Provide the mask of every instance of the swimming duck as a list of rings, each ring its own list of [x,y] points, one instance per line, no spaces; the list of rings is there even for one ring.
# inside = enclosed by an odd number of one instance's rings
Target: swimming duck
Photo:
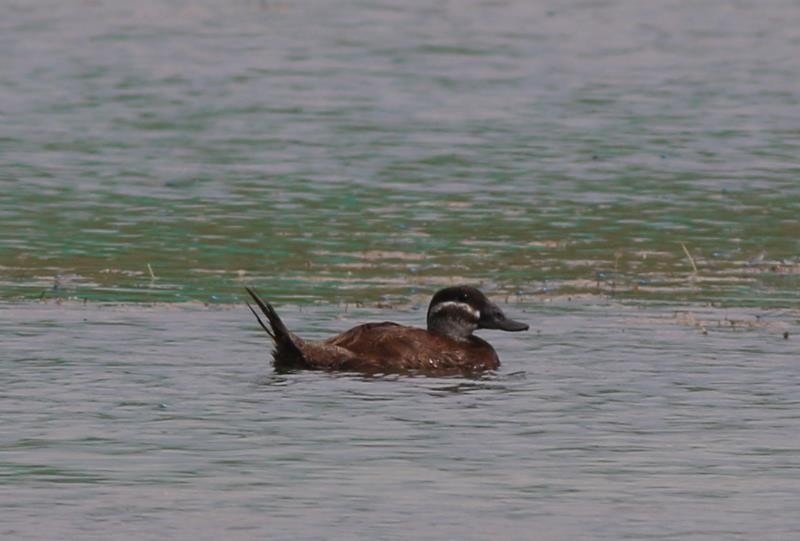
[[[268,321],[268,327],[252,306],[247,304],[260,325],[272,339],[274,346],[273,357],[276,370],[308,369],[378,373],[404,372],[461,373],[496,369],[500,363],[497,353],[489,343],[473,334],[476,329],[496,329],[513,332],[527,330],[527,324],[507,318],[501,309],[476,288],[468,286],[456,286],[440,290],[433,297],[427,310],[427,329],[405,326],[390,322],[362,324],[324,341],[305,341],[288,330],[272,306],[261,299],[252,288],[245,288]]]

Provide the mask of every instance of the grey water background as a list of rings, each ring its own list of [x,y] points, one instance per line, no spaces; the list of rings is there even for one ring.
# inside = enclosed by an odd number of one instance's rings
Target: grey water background
[[[797,348],[800,274],[800,6],[795,2],[474,1],[110,2],[3,2],[0,29],[0,537],[11,539],[487,539],[792,539],[800,530],[800,403]],[[532,324],[528,334],[485,333],[504,361],[500,371],[479,378],[365,377],[311,373],[274,375],[268,366],[268,344],[242,303],[242,285],[255,285],[301,336],[318,339],[370,319],[422,325],[428,297],[438,286],[477,282],[512,315]]]

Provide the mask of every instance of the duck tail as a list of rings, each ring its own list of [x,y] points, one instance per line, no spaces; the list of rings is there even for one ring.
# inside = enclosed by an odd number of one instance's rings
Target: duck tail
[[[273,355],[275,367],[280,369],[303,368],[308,366],[301,347],[303,341],[292,334],[287,328],[271,305],[263,301],[254,290],[249,287],[245,286],[246,290],[261,310],[270,325],[266,325],[259,315],[248,302],[247,305],[264,331],[272,338],[275,348]]]

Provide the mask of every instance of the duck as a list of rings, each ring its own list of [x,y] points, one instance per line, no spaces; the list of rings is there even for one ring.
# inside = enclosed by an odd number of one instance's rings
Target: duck
[[[462,285],[441,289],[433,295],[427,310],[427,329],[387,322],[364,323],[323,341],[307,341],[289,331],[271,304],[261,299],[254,289],[246,286],[245,289],[260,310],[264,320],[248,301],[247,305],[273,344],[273,364],[276,371],[315,370],[371,373],[376,374],[419,372],[435,374],[474,373],[495,370],[501,365],[496,350],[486,341],[472,333],[479,329],[492,329],[513,332],[529,330],[528,324],[508,318],[500,308],[475,287]]]

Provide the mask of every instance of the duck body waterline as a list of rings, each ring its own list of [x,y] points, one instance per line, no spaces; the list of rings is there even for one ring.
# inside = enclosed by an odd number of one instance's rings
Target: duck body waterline
[[[419,372],[436,374],[478,372],[497,369],[500,363],[497,353],[489,343],[473,334],[474,330],[481,328],[514,331],[528,330],[528,325],[508,318],[476,288],[468,286],[457,286],[444,289],[435,294],[428,308],[427,329],[405,326],[390,322],[362,324],[324,341],[306,341],[288,330],[272,306],[263,301],[252,288],[245,288],[266,318],[266,324],[252,306],[248,305],[262,327],[272,339],[274,345],[273,358],[276,371],[304,369],[374,373]]]

